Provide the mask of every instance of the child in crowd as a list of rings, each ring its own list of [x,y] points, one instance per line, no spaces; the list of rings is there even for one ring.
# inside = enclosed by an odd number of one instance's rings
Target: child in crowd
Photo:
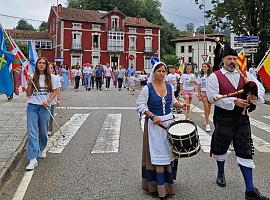
[[[131,73],[131,75],[132,76],[128,77],[128,87],[132,93],[130,94],[134,95],[135,89],[135,82],[136,80],[135,73]]]
[[[182,95],[184,99],[186,104],[191,104],[192,99],[194,94],[195,86],[194,86],[196,81],[195,80],[195,76],[193,73],[192,65],[190,64],[188,64],[186,65],[180,80],[180,95]],[[190,107],[187,107],[186,112],[186,120],[190,120]]]
[[[203,104],[204,108],[204,112],[206,131],[209,132],[211,131],[209,121],[209,117],[211,106],[211,105],[208,100],[207,97],[206,91],[207,83],[209,77],[211,72],[211,67],[209,64],[205,63],[203,63],[201,73],[198,79],[197,80],[198,88],[198,92],[199,100],[201,100]]]

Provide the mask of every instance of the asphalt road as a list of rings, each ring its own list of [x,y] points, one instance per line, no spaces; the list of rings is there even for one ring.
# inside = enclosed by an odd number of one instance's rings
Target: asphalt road
[[[136,99],[138,92],[133,96],[125,90],[119,91],[112,87],[110,91],[86,91],[82,88],[77,92],[63,92],[63,105],[69,107],[81,107],[81,109],[64,109],[67,115],[71,117],[75,114],[90,114],[62,152],[57,154],[53,153],[47,153],[47,159],[39,159],[39,165],[35,170],[24,196],[24,200],[49,199],[77,199],[111,199],[115,200],[122,199],[156,199],[141,190],[141,167],[142,133],[137,114],[134,109],[129,108],[135,106]],[[170,199],[199,200],[239,200],[244,199],[244,181],[235,160],[234,151],[229,156],[225,168],[227,187],[222,189],[215,184],[216,172],[217,174],[215,161],[208,156],[210,154],[202,151],[194,157],[179,160],[179,168],[176,182],[177,193]],[[118,153],[91,153],[107,114],[121,114],[120,138],[119,143]],[[270,152],[263,153],[255,149],[255,156],[256,168],[254,172],[254,181],[257,187],[265,194],[270,195]],[[22,179],[25,175],[25,168],[28,162],[25,154],[18,165],[11,178],[2,190],[0,199],[7,200],[12,199]],[[269,116],[270,106],[263,105],[250,115],[253,118],[270,126],[270,120]],[[261,130],[260,125],[251,127],[254,134],[266,142],[270,143],[270,134],[267,130]],[[192,120],[203,129],[204,120],[200,113],[194,112],[191,116]],[[62,118],[58,113],[56,118],[61,127],[68,121],[61,111]],[[193,102],[197,107],[202,108],[201,102],[197,104],[196,97]],[[107,108],[109,107],[122,107],[123,109]]]

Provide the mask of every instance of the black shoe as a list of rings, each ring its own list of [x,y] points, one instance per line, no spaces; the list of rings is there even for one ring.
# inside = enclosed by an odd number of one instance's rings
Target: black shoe
[[[245,195],[245,199],[248,200],[269,200],[269,198],[262,195],[257,188],[253,188],[255,189],[252,191],[247,192],[246,190]]]
[[[224,173],[218,173],[216,181],[217,185],[221,187],[225,187],[226,185],[225,177]]]

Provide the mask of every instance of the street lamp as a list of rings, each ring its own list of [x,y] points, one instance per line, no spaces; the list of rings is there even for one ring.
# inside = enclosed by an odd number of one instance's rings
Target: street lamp
[[[204,16],[203,15],[204,23],[204,35],[203,33],[204,37],[204,55],[206,55],[206,44],[205,37],[206,39],[205,26],[205,20],[206,22],[205,17],[206,10],[205,5],[205,0],[201,0],[201,4],[200,5],[199,0],[194,0],[195,2],[195,4],[199,5],[199,9],[202,10],[203,8],[203,12]]]

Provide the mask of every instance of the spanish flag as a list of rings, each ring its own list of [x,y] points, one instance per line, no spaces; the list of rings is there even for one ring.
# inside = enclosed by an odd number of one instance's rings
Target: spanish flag
[[[270,54],[268,51],[268,54],[260,66],[259,65],[258,73],[260,77],[263,82],[265,87],[270,90]]]
[[[243,71],[247,71],[247,63],[244,49],[242,49],[242,51],[238,54],[237,63],[239,67],[239,68],[243,73]]]

